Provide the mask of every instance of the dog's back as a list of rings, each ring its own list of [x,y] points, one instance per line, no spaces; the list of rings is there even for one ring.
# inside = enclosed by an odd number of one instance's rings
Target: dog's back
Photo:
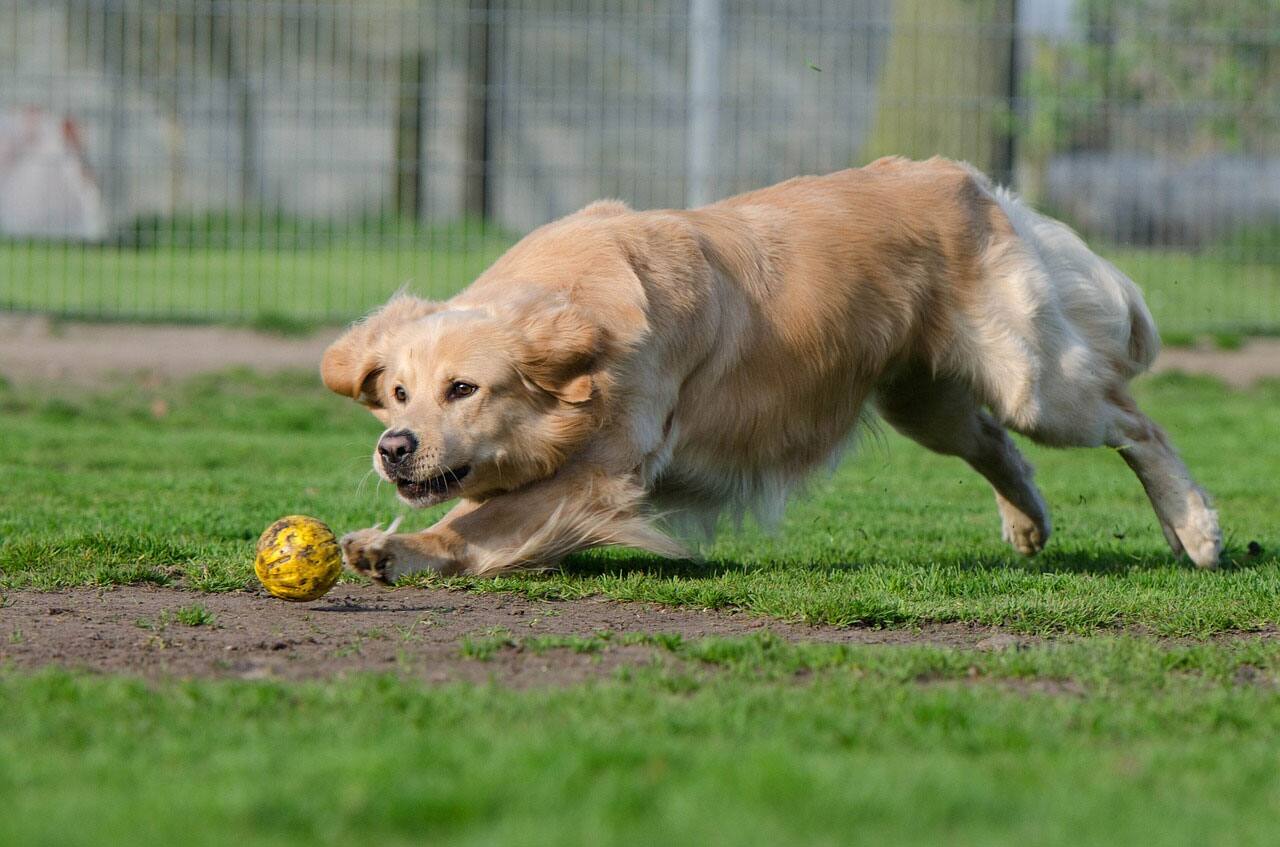
[[[922,163],[893,158],[825,176],[797,178],[677,216],[692,226],[702,253],[745,306],[719,303],[718,343],[696,370],[683,376],[691,402],[678,405],[673,420],[678,443],[661,469],[665,489],[704,492],[706,501],[737,507],[764,504],[764,513],[776,513],[794,482],[838,453],[873,392],[907,372],[923,371],[965,385],[979,404],[989,406],[1001,423],[1048,443],[1101,443],[1105,435],[1110,391],[1147,367],[1159,346],[1154,325],[1135,285],[1063,225],[1039,214],[965,165],[937,158]]]
[[[919,163],[894,157],[821,177],[803,177],[732,198],[692,214],[714,247],[719,229],[753,245],[753,253],[731,248],[721,254],[740,257],[729,273],[741,279],[768,277],[745,286],[749,292],[770,291],[766,316],[786,338],[822,338],[824,351],[793,351],[820,362],[836,347],[849,355],[833,367],[854,372],[873,382],[907,362],[965,379],[1014,429],[1047,434],[1079,402],[1078,389],[1086,386],[1093,397],[1115,380],[1127,380],[1146,369],[1160,349],[1155,325],[1136,285],[1115,267],[1091,251],[1068,227],[1037,212],[966,165],[938,158]],[[1071,402],[1059,398],[1060,382],[1070,383]],[[758,356],[776,356],[766,344]]]

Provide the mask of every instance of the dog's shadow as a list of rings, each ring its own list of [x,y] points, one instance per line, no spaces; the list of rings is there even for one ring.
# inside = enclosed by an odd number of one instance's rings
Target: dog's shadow
[[[1083,574],[1098,576],[1120,576],[1137,572],[1161,572],[1179,569],[1196,570],[1187,559],[1177,559],[1168,550],[1154,547],[1133,551],[1050,548],[1033,557],[1023,557],[1011,552],[979,551],[973,554],[932,555],[918,561],[906,554],[897,557],[851,555],[847,558],[824,556],[807,559],[785,557],[768,561],[748,562],[729,557],[712,556],[700,559],[672,560],[639,553],[602,555],[590,552],[569,557],[558,569],[563,576],[584,578],[643,576],[656,579],[683,580],[713,579],[764,572],[796,571],[855,572],[881,567],[908,567],[913,564],[923,564],[967,572],[1008,572],[1040,575]],[[1248,570],[1280,562],[1280,555],[1274,552],[1262,552],[1243,547],[1227,546],[1218,571]]]

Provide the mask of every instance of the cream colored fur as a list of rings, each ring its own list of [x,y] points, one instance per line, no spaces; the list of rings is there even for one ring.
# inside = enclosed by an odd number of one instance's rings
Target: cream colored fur
[[[933,450],[962,457],[993,485],[1006,540],[1027,555],[1041,550],[1051,532],[1047,509],[1006,427],[1047,445],[1115,447],[1140,477],[1172,548],[1205,567],[1216,564],[1222,545],[1216,515],[1159,428],[1137,409],[1125,387],[1156,355],[1159,337],[1137,287],[1063,225],[1036,212],[965,165],[939,159],[917,162],[891,158],[826,176],[800,178],[691,211],[634,212],[619,202],[601,202],[529,234],[460,295],[441,304],[401,296],[334,344],[321,367],[330,388],[368,404],[390,429],[414,434],[415,452],[404,465],[390,470],[375,456],[375,467],[417,506],[457,497],[461,502],[432,529],[411,535],[364,530],[342,540],[349,566],[386,581],[425,568],[447,573],[495,573],[514,567],[545,565],[585,547],[621,543],[673,557],[684,549],[653,525],[655,513],[713,528],[724,510],[775,516],[808,473],[832,461],[873,406],[894,427]],[[449,393],[459,380],[477,389],[463,399]]]

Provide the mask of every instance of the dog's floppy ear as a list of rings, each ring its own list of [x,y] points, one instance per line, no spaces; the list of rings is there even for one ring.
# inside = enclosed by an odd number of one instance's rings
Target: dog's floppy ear
[[[520,338],[516,365],[525,381],[569,404],[582,404],[590,400],[596,387],[595,375],[605,351],[607,339],[605,331],[565,298],[552,296],[521,301],[513,306],[512,327]]]
[[[325,351],[321,365],[321,375],[325,385],[334,392],[351,398],[374,410],[382,408],[383,403],[378,391],[377,381],[383,369],[385,352],[383,342],[390,332],[403,325],[426,316],[442,308],[441,304],[404,294],[398,294],[378,310],[355,324]]]

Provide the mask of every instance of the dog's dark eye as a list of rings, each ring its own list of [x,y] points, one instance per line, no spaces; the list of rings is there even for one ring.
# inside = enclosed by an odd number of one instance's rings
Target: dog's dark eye
[[[396,386],[393,391],[393,395],[396,401],[400,403],[406,402],[407,398],[407,394],[403,386]]]
[[[458,381],[454,381],[451,386],[448,393],[448,396],[450,400],[459,399],[470,396],[476,392],[477,386],[469,383]]]

